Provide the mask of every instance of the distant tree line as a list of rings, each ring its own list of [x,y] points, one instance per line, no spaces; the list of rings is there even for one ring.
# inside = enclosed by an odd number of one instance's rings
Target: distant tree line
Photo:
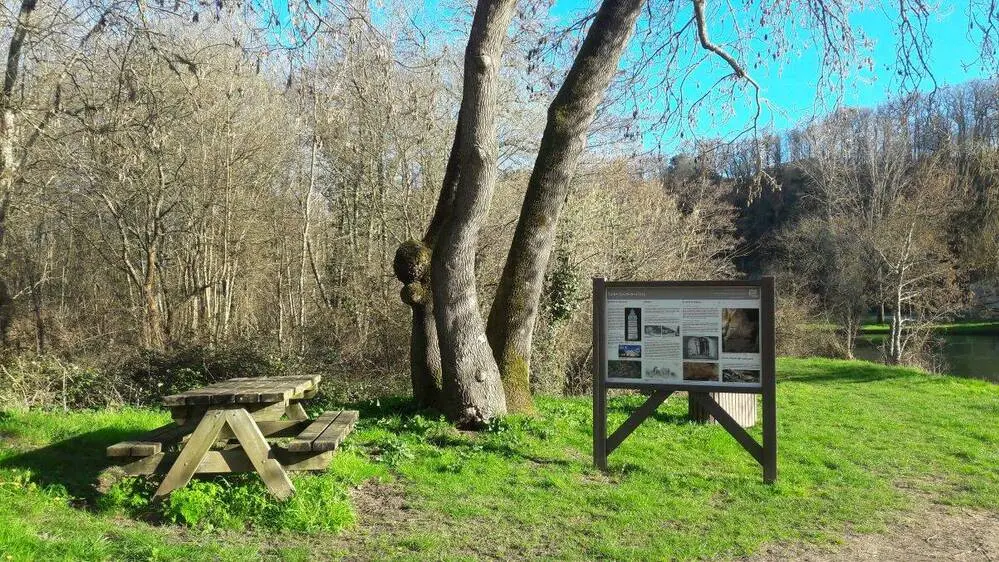
[[[970,178],[978,158],[945,152],[934,102],[908,100],[897,109],[847,112],[781,137],[761,135],[753,122],[747,143],[707,143],[690,158],[625,157],[641,150],[640,120],[668,127],[736,99],[759,105],[759,86],[749,73],[764,60],[783,61],[808,37],[822,50],[823,82],[840,83],[855,69],[874,66],[863,54],[864,36],[849,26],[852,3],[814,1],[755,5],[743,28],[724,45],[712,39],[714,30],[736,19],[735,7],[724,3],[605,0],[575,21],[556,23],[539,1],[481,0],[438,19],[390,2],[373,15],[368,2],[165,4],[76,1],[54,4],[24,0],[5,13],[7,58],[0,110],[0,336],[5,352],[115,362],[137,350],[164,355],[196,345],[214,349],[240,341],[278,357],[307,361],[327,372],[409,381],[418,403],[439,408],[457,422],[477,426],[509,411],[531,412],[533,391],[583,390],[590,353],[586,278],[696,278],[733,276],[807,262],[782,257],[842,238],[824,260],[795,275],[828,312],[852,282],[827,288],[825,271],[864,260],[863,284],[897,317],[897,350],[912,337],[902,324],[949,310],[955,281],[989,272],[989,261],[962,270],[974,247],[985,253],[990,242],[956,234],[954,213],[983,224],[996,215],[951,206],[949,164]],[[918,80],[926,33],[906,36],[898,70],[904,80]],[[717,62],[723,71],[704,97],[687,101],[687,82],[705,61]],[[962,114],[961,134],[983,139],[987,110],[948,108]],[[894,6],[901,33],[928,22],[922,4]],[[454,27],[469,32],[463,51],[449,46]],[[666,99],[661,115],[650,115],[639,100]],[[961,185],[993,202],[988,181]]]
[[[780,183],[780,189],[752,192],[749,187],[751,147],[734,145],[719,147],[711,163],[715,176],[734,187],[732,203],[739,209],[738,234],[743,243],[736,263],[749,275],[777,273],[783,289],[810,303],[819,321],[837,326],[836,353],[852,358],[854,341],[862,322],[873,317],[892,326],[883,350],[885,361],[925,363],[931,322],[991,313],[974,307],[972,288],[999,286],[999,82],[981,80],[899,99],[875,108],[846,108],[765,141],[767,166]]]

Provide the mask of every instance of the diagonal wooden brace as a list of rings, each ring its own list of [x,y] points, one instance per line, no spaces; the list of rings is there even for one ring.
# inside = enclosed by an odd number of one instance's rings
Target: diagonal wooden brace
[[[271,494],[282,500],[289,498],[295,491],[294,487],[281,464],[271,456],[271,449],[256,423],[246,410],[242,409],[226,410],[226,419],[232,431],[257,473],[258,472]]]
[[[222,429],[226,423],[226,412],[222,410],[211,410],[206,413],[186,444],[175,462],[154,494],[154,498],[162,498],[176,489],[187,485],[205,456],[216,441]]]
[[[639,408],[635,410],[615,432],[607,438],[606,451],[608,455],[616,449],[621,443],[626,438],[672,394],[672,391],[666,390],[656,390]]]

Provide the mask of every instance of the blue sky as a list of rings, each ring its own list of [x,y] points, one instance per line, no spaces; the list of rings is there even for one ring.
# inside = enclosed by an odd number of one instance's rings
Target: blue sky
[[[817,48],[806,48],[795,56],[785,58],[781,64],[751,70],[772,110],[764,109],[760,122],[762,127],[782,132],[812,117],[826,114],[838,104],[850,106],[875,106],[900,94],[900,85],[895,78],[896,46],[896,24],[893,14],[885,12],[898,4],[873,2],[867,8],[852,15],[850,24],[872,41],[873,71],[855,72],[839,97],[827,94],[823,100],[816,100],[819,65]],[[929,66],[938,87],[957,84],[986,76],[985,71],[977,63],[977,46],[968,37],[967,2],[942,1],[928,19],[932,43],[929,59]],[[729,101],[732,106],[723,111],[724,117],[709,118],[702,111],[691,131],[698,138],[730,138],[750,124],[755,113],[755,105],[749,96]],[[716,62],[704,66],[696,73],[697,79],[687,82],[687,97],[696,97],[698,85],[702,89],[730,71],[724,65]],[[551,14],[563,20],[595,9],[597,0],[556,0]],[[648,149],[660,143],[665,151],[676,150],[680,143],[675,130],[664,133],[645,133],[644,143]],[[715,43],[724,43],[728,38],[723,24],[709,30]],[[639,108],[644,113],[662,112],[654,102]],[[933,82],[927,78],[918,87],[924,91],[932,90]],[[690,8],[684,8],[679,19],[684,20],[692,13]],[[689,39],[696,41],[692,31]],[[736,0],[732,4],[742,5]]]
[[[899,82],[895,79],[896,45],[896,14],[886,13],[898,7],[894,0],[868,0],[865,10],[853,12],[850,25],[872,41],[873,71],[853,72],[841,96],[827,94],[817,101],[819,74],[818,49],[806,48],[794,56],[784,57],[780,63],[749,70],[760,86],[767,104],[760,119],[761,129],[784,131],[813,117],[828,114],[838,104],[849,106],[875,106],[899,95]],[[937,86],[942,87],[985,77],[986,73],[976,63],[978,46],[968,38],[968,0],[941,0],[928,20],[932,41],[929,57],[929,66]],[[657,145],[667,152],[675,152],[692,138],[731,138],[751,124],[756,107],[749,95],[736,98],[716,97],[707,107],[715,112],[715,117],[702,110],[693,126],[680,123],[685,132],[684,141],[679,140],[678,129],[645,132],[641,138],[646,149],[654,149]],[[444,35],[436,38],[457,48],[463,48],[467,35],[465,17],[457,24],[452,17],[474,4],[474,0],[423,0],[420,4],[411,5],[412,22]],[[731,71],[716,58],[702,66],[684,88],[685,98],[697,98],[704,88]],[[573,21],[582,15],[595,12],[600,0],[555,0],[549,15],[564,23]],[[638,102],[639,113],[646,119],[662,115],[665,96],[653,91],[651,98]],[[709,8],[731,3],[741,10],[748,1],[751,7],[735,19],[757,17],[760,0],[708,0]],[[717,43],[722,44],[731,39],[731,22],[709,22],[711,37]],[[691,0],[657,0],[660,6],[665,2],[677,2],[680,10],[676,25],[681,26],[692,13]],[[692,52],[703,53],[696,45],[695,34],[691,28],[688,32]],[[376,21],[384,5],[376,1],[372,5]],[[920,89],[927,92],[934,83],[927,79],[921,83]],[[751,48],[761,48],[762,38],[755,38]],[[619,108],[622,113],[630,114],[633,106]],[[793,6],[800,0],[786,0]]]

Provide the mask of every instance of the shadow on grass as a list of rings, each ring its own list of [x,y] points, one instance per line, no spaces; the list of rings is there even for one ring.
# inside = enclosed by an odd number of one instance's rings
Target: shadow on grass
[[[132,431],[117,429],[103,429],[81,434],[40,448],[22,452],[4,451],[0,460],[0,469],[19,469],[32,471],[32,481],[42,487],[53,486],[62,486],[75,498],[82,499],[86,505],[92,506],[98,494],[95,486],[99,473],[112,464],[105,454],[108,446],[117,442],[137,437],[146,432],[142,430]]]

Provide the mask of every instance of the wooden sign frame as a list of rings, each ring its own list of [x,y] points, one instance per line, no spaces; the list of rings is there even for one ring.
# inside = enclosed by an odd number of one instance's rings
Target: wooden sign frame
[[[626,438],[674,392],[687,391],[689,400],[696,400],[762,466],[764,483],[774,483],[777,477],[775,305],[775,285],[772,276],[752,281],[730,280],[708,281],[628,281],[610,282],[602,278],[593,278],[593,453],[595,466],[602,470],[607,470],[607,458]],[[760,385],[680,381],[676,382],[608,380],[607,365],[607,290],[634,290],[638,295],[645,289],[737,290],[741,288],[756,288],[759,292]],[[729,392],[760,394],[762,398],[762,445],[749,435],[714,399],[710,393]],[[611,435],[607,435],[607,390],[613,388],[652,391],[651,395]]]

